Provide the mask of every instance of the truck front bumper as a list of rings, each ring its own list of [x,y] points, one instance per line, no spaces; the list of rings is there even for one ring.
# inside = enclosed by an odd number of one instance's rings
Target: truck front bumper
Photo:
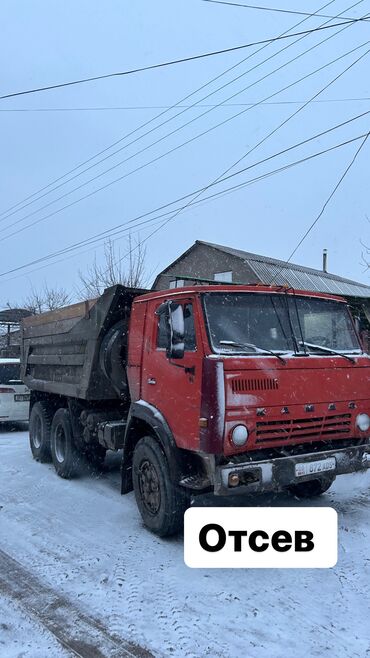
[[[315,452],[291,456],[280,457],[268,460],[239,462],[216,466],[214,476],[214,495],[231,495],[270,491],[280,491],[292,485],[302,482],[320,478],[326,478],[357,471],[363,471],[370,467],[370,443],[363,445]],[[303,469],[309,470],[311,466],[301,466],[311,463],[313,471],[301,476],[296,474]],[[321,467],[316,464],[321,461],[323,469],[329,464],[323,460],[329,460],[330,470],[315,471]]]

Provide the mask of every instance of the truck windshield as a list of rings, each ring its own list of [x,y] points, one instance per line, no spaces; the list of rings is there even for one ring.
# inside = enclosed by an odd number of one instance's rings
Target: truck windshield
[[[328,348],[327,352],[330,356],[330,350],[346,353],[361,353],[361,348],[347,308],[345,304],[331,300],[289,294],[243,293],[204,293],[204,304],[208,330],[213,350],[218,353],[227,354],[238,352],[256,354],[255,350],[243,348],[242,344],[258,345],[259,348],[281,353],[306,351],[310,353],[324,355],[325,351],[318,349],[321,347]]]

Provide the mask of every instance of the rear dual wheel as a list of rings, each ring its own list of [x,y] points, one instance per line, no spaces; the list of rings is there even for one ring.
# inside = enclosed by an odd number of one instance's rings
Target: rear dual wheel
[[[51,461],[51,449],[50,445],[51,427],[53,415],[52,407],[46,401],[37,401],[32,407],[29,422],[29,435],[31,452],[35,460],[44,463]]]
[[[45,401],[38,401],[32,406],[29,423],[29,429],[30,447],[34,458],[38,461],[44,463],[52,461],[58,475],[67,479],[75,476],[79,469],[82,459],[95,467],[101,466],[105,458],[106,450],[101,445],[87,446],[83,453],[78,449],[75,443],[72,430],[69,411],[64,408],[60,408],[53,414],[54,410],[51,404]]]
[[[68,409],[60,408],[56,412],[53,418],[51,426],[51,454],[53,463],[56,471],[59,476],[68,479],[76,475],[80,465],[81,456],[76,446],[74,441],[70,419],[70,415]]]
[[[51,426],[51,454],[53,463],[58,476],[68,479],[73,477],[77,474],[84,462],[86,462],[94,467],[98,467],[103,464],[106,453],[106,449],[99,445],[92,445],[86,446],[85,450],[80,449],[76,444],[73,435],[69,410],[62,408],[57,410],[53,418]]]

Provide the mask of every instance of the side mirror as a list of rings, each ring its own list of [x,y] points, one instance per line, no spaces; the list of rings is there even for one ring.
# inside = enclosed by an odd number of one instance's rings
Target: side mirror
[[[166,356],[170,359],[181,359],[184,355],[184,315],[182,305],[172,301],[166,301],[158,307],[156,314],[160,316],[164,315],[167,337]]]

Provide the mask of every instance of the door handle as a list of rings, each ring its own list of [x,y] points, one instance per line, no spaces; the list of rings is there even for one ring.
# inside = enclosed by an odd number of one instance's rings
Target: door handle
[[[156,379],[152,377],[150,377],[149,379],[148,377],[147,383],[153,385],[157,384],[156,383]]]

